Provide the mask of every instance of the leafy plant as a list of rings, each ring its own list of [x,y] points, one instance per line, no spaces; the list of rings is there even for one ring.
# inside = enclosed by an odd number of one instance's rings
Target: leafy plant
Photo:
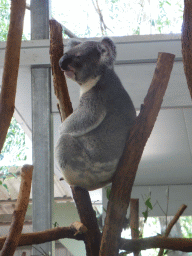
[[[5,41],[7,40],[7,36],[9,27],[10,17],[10,2],[12,1],[4,0],[0,0],[0,29],[1,27],[0,34],[0,41]],[[22,40],[27,40],[27,36],[23,34],[22,36]]]
[[[7,37],[7,34],[9,26],[10,10],[10,5],[8,1],[6,0],[0,0],[0,25],[1,29],[0,34],[0,41],[6,41]]]
[[[17,122],[15,118],[13,117],[10,124],[7,134],[5,142],[1,153],[0,154],[0,180],[1,178],[0,183],[4,188],[8,190],[8,186],[4,183],[5,179],[15,177],[17,177],[17,175],[13,173],[9,172],[10,166],[16,166],[16,162],[24,160],[27,158],[26,151],[27,148],[25,142],[25,133]],[[1,161],[4,161],[2,160],[6,160],[6,166],[2,165]]]
[[[152,210],[153,208],[152,204],[151,203],[151,196],[147,196],[149,197],[144,201],[146,208],[146,210],[142,212],[142,213],[144,217],[144,224],[146,222],[149,214],[149,210]]]

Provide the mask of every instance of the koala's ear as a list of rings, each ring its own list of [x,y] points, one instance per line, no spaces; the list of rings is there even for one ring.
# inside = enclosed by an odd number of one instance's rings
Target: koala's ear
[[[116,58],[116,47],[114,43],[110,38],[106,37],[104,37],[101,42],[101,44],[105,46],[108,50],[109,51],[111,56],[113,58],[113,62]]]
[[[75,39],[69,39],[69,40],[66,47],[66,51],[68,51],[72,48],[81,43],[83,43],[79,40]]]

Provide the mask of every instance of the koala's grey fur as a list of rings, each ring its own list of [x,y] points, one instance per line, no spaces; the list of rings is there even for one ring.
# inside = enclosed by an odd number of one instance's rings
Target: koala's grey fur
[[[89,190],[93,190],[102,187],[111,182],[119,160],[122,155],[128,133],[136,116],[135,110],[132,102],[130,98],[113,69],[113,65],[116,55],[116,49],[112,40],[106,37],[101,42],[91,41],[82,42],[73,40],[69,43],[69,49],[60,60],[60,66],[67,76],[77,82],[80,86],[80,102],[78,108],[61,124],[60,137],[57,143],[55,151],[56,158],[60,169],[63,173],[65,180],[71,185],[83,187]]]

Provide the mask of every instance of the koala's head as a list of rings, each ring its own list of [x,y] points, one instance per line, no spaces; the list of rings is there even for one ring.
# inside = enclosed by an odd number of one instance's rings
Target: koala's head
[[[110,38],[106,37],[99,42],[93,41],[88,41],[82,42],[75,40],[70,40],[68,45],[68,49],[59,62],[60,67],[65,73],[68,77],[76,81],[77,83],[82,84],[86,82],[90,79],[101,75],[105,68],[113,68],[114,61],[116,57],[116,48],[113,42]]]

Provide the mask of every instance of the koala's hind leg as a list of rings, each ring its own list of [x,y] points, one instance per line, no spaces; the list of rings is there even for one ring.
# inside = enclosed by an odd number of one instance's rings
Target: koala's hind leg
[[[65,180],[71,185],[76,185],[80,183],[78,182],[82,179],[86,180],[86,177],[84,177],[86,170],[91,169],[92,165],[90,157],[88,155],[85,150],[78,141],[77,139],[68,134],[65,134],[61,135],[57,143],[55,150],[55,157],[59,166],[60,169],[63,173]]]

